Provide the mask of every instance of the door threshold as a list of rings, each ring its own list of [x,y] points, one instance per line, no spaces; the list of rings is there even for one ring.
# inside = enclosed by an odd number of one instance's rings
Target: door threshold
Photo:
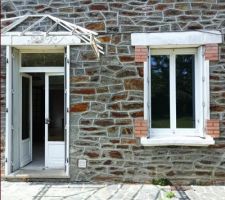
[[[16,171],[7,176],[3,177],[8,180],[11,179],[46,179],[68,179],[71,177],[67,175],[64,169],[48,169],[42,170],[20,169]]]

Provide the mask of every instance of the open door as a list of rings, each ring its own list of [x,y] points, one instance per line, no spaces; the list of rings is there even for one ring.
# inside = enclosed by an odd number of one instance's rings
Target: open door
[[[21,95],[21,133],[20,138],[21,136],[20,149],[20,167],[22,167],[26,165],[30,162],[32,161],[32,76],[31,76],[27,74],[22,74],[21,77],[21,90],[22,88]]]
[[[53,74],[46,73],[45,76],[45,168],[64,168],[65,156],[65,149],[64,126],[64,75],[59,73]]]

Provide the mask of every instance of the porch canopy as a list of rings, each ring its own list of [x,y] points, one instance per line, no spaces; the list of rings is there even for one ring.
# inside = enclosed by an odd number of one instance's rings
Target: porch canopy
[[[104,54],[103,49],[98,43],[101,43],[96,37],[97,33],[64,20],[55,17],[50,15],[46,15],[27,15],[15,17],[13,18],[1,19],[1,23],[6,25],[1,31],[1,45],[16,46],[56,46],[79,45],[90,45],[98,58],[99,58],[100,54]]]

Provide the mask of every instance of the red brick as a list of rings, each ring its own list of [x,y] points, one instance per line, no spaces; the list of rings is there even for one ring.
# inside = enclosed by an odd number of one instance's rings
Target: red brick
[[[147,48],[144,46],[136,46],[135,49],[135,62],[145,62],[147,60],[148,52]]]
[[[217,61],[219,58],[219,53],[218,44],[207,44],[205,47],[205,58],[206,60]]]
[[[215,138],[219,137],[220,133],[219,120],[213,119],[211,120],[207,120],[206,125],[206,130],[207,134],[208,134],[214,138]]]

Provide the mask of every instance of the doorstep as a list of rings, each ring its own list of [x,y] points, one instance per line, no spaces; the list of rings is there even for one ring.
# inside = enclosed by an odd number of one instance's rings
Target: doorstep
[[[3,178],[7,180],[11,180],[20,179],[22,180],[27,179],[69,179],[70,177],[65,172],[65,170],[61,169],[46,169],[42,170],[26,169],[20,169],[12,173],[11,174],[4,177]]]

